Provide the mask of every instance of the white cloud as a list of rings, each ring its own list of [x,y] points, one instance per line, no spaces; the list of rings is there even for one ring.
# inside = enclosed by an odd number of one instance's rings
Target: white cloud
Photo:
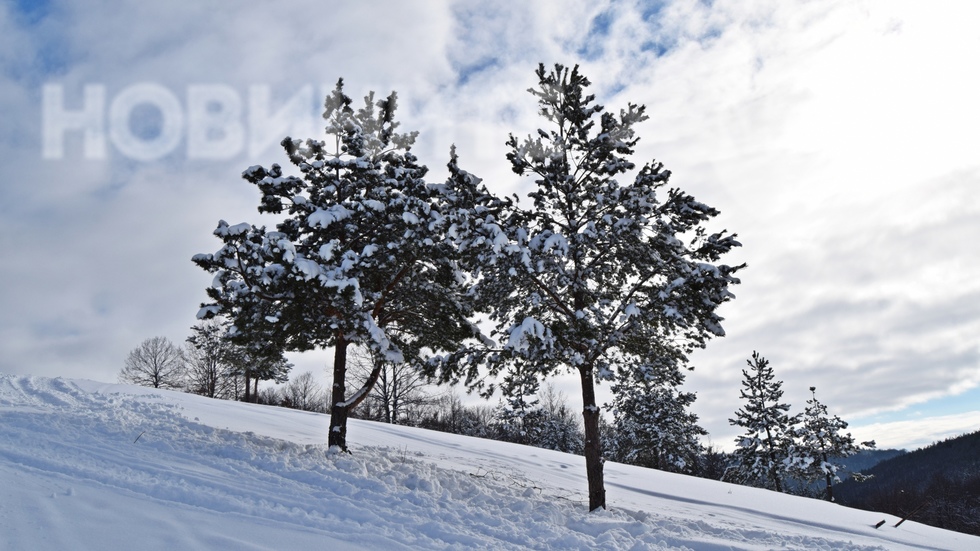
[[[888,423],[878,423],[855,428],[852,432],[856,440],[862,441],[869,440],[875,440],[878,449],[896,448],[914,450],[940,441],[976,431],[980,423],[980,412],[974,411],[960,414],[932,417]]]

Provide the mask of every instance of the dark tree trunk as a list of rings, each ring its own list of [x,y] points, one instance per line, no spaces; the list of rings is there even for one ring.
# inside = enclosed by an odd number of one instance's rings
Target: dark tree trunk
[[[400,391],[398,383],[398,379],[393,367],[390,385],[391,392],[390,395],[390,401],[391,405],[387,414],[389,417],[388,423],[392,423],[397,424],[399,416],[399,412],[400,406],[399,401]]]
[[[335,347],[331,408],[330,432],[328,438],[328,447],[338,446],[342,451],[347,451],[346,441],[347,421],[350,411],[356,407],[366,398],[377,382],[382,365],[379,361],[375,366],[364,385],[348,401],[346,394],[347,349],[349,343],[342,336],[338,336]]]
[[[826,481],[826,492],[827,500],[832,502],[834,501],[833,492],[833,475],[829,473],[825,473]],[[828,458],[825,452],[822,456],[823,463],[826,464]]]
[[[345,384],[347,365],[347,351],[348,343],[342,336],[338,336],[335,346],[333,373],[333,381],[331,399],[331,409],[330,426],[328,438],[328,447],[338,446],[342,451],[347,451],[346,440],[347,421],[349,410],[345,395],[346,388]]]
[[[604,484],[603,479],[603,463],[599,427],[599,409],[596,403],[593,374],[591,366],[579,368],[582,385],[584,430],[585,434],[584,451],[586,462],[589,496],[589,512],[606,508]]]
[[[769,427],[767,425],[766,430],[767,440],[766,438],[767,452],[767,456],[769,460],[769,473],[775,488],[775,491],[782,493],[783,491],[781,480],[781,477],[776,467],[777,459],[772,435]]]
[[[244,391],[244,402],[248,403],[252,402],[250,389],[251,390],[250,384],[251,382],[251,375],[249,370],[245,370],[244,375],[245,386]]]
[[[397,416],[393,413],[396,408],[397,387],[395,386],[397,379],[393,372],[390,378],[387,372],[383,370],[382,360],[375,358],[373,369],[379,373],[378,381],[382,384],[379,390],[382,400],[383,406],[382,406],[384,422],[390,424],[394,423]]]
[[[776,491],[782,493],[783,489],[780,475],[779,475],[776,466],[775,468],[776,459],[774,455],[771,453],[769,457],[770,461],[770,476],[773,482]]]

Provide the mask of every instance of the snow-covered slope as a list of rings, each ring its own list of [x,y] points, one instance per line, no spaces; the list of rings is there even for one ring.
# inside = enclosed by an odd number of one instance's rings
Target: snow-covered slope
[[[611,463],[605,465],[609,510],[591,514],[586,511],[584,465],[580,457],[522,446],[375,423],[351,421],[349,438],[354,454],[331,454],[322,443],[329,420],[325,416],[290,410],[206,399],[194,395],[86,381],[0,375],[0,550],[207,550],[372,549],[801,549],[919,549],[980,550],[980,539],[908,522],[894,529],[898,518],[775,493]],[[872,527],[879,520],[888,520],[879,530]]]

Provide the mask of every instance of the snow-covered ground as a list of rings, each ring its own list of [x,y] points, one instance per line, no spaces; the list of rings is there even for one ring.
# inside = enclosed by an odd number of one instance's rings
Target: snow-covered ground
[[[909,522],[896,529],[894,517],[776,493],[612,463],[605,466],[609,511],[587,513],[583,458],[571,455],[504,443],[369,422],[350,421],[349,440],[354,454],[330,454],[323,443],[328,421],[326,416],[284,409],[213,400],[187,394],[78,380],[0,376],[0,550],[90,550],[491,549],[688,549],[703,550],[980,549],[980,539]]]

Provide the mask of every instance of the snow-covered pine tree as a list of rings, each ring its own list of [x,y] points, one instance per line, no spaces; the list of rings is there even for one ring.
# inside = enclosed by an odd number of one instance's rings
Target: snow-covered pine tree
[[[242,401],[255,403],[258,398],[258,381],[272,381],[276,383],[284,383],[289,380],[289,373],[294,365],[283,356],[281,351],[272,352],[264,346],[252,346],[255,340],[253,335],[253,340],[232,345],[228,360],[231,365],[231,372],[242,380],[243,386]]]
[[[504,440],[522,444],[533,444],[538,438],[539,423],[534,422],[537,418],[542,417],[537,407],[539,401],[536,396],[540,388],[539,375],[537,371],[528,366],[517,366],[504,375],[499,387],[503,396],[501,404],[495,409],[495,419],[501,431],[501,436]]]
[[[528,371],[517,373],[510,371],[500,385],[504,398],[494,411],[495,438],[536,447],[578,454],[582,453],[582,434],[574,413],[568,406],[565,396],[549,383],[542,390],[534,372]]]
[[[361,387],[348,396],[346,352],[352,342],[365,345],[392,362],[421,362],[423,351],[457,350],[460,341],[475,331],[467,319],[472,309],[463,292],[464,277],[456,263],[459,246],[472,222],[456,211],[457,203],[481,195],[477,180],[456,169],[455,153],[450,163],[451,180],[441,186],[429,186],[423,178],[427,170],[410,151],[417,133],[397,133],[395,93],[377,102],[371,92],[358,110],[344,93],[342,79],[325,101],[326,141],[285,139],[282,143],[291,163],[297,167],[301,176],[284,175],[280,165],[249,167],[242,176],[262,193],[259,212],[280,215],[275,231],[245,223],[232,226],[221,220],[215,233],[225,244],[217,253],[194,256],[194,262],[216,276],[208,293],[213,302],[202,306],[199,316],[225,315],[234,322],[233,333],[262,335],[271,348],[296,351],[333,347],[334,353],[329,444],[346,450],[347,413],[364,399],[379,376],[376,368]]]
[[[825,483],[824,497],[829,501],[834,501],[833,485],[841,481],[837,475],[841,465],[837,460],[853,455],[861,451],[875,446],[874,440],[857,444],[851,434],[842,432],[848,427],[848,423],[835,416],[830,416],[826,406],[815,397],[816,388],[810,386],[812,397],[808,402],[800,423],[794,432],[796,444],[796,451],[792,468],[793,474],[805,484],[810,485],[821,482]]]
[[[583,450],[583,435],[578,423],[576,413],[568,407],[565,395],[556,389],[550,382],[539,394],[539,405],[535,422],[537,429],[537,440],[532,444],[538,447],[562,451],[568,453],[581,454]]]
[[[687,410],[696,399],[696,394],[677,390],[683,381],[682,372],[673,372],[671,376],[648,379],[644,377],[637,380],[637,373],[623,373],[624,380],[617,381],[613,388],[614,399],[610,407],[615,428],[615,438],[611,446],[614,452],[613,459],[617,461],[672,472],[691,474],[698,468],[700,458],[705,450],[699,438],[708,432],[697,424],[698,416]]]
[[[794,461],[794,428],[799,421],[798,416],[789,416],[790,405],[780,402],[783,394],[782,381],[776,380],[768,361],[757,352],[753,352],[751,360],[747,360],[750,369],[743,369],[743,378],[740,398],[747,403],[736,412],[736,418],[728,420],[731,425],[746,428],[746,433],[736,439],[736,448],[732,456],[732,468],[726,476],[727,480],[741,484],[771,489],[780,492],[784,492],[784,481],[790,474],[789,470]]]
[[[500,341],[499,350],[486,356],[491,376],[517,366],[535,368],[543,378],[568,369],[579,374],[581,382],[590,511],[606,506],[595,382],[614,379],[617,370],[658,373],[685,366],[690,352],[705,345],[710,337],[724,335],[716,308],[733,297],[728,288],[737,283],[736,267],[715,263],[739,242],[725,232],[708,234],[702,225],[719,212],[676,188],[667,188],[670,173],[655,161],[640,168],[631,184],[620,184],[617,177],[636,168],[629,158],[637,141],[634,126],[647,118],[644,107],[631,104],[617,114],[605,112],[586,91],[591,82],[575,69],[557,65],[550,72],[542,65],[537,69],[538,86],[531,89],[550,128],[521,140],[511,135],[507,157],[517,175],[536,175],[531,207],[525,210],[511,203],[504,204],[492,221],[484,219],[485,241],[477,250],[478,282],[476,289],[497,328],[492,335]]]

